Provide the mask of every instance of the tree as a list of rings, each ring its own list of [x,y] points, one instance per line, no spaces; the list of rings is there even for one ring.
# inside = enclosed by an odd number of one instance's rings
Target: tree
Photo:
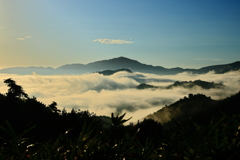
[[[59,113],[61,111],[56,107],[57,105],[57,103],[53,101],[52,104],[51,104],[47,107],[54,113]]]
[[[123,117],[124,117],[126,113],[125,113],[119,117],[119,113],[115,118],[113,113],[112,112],[111,116],[112,122],[112,126],[117,127],[124,125],[122,124],[124,123],[131,119],[133,117],[131,117],[128,119],[123,119]]]
[[[6,83],[9,88],[7,94],[6,92],[7,97],[12,97],[17,98],[15,97],[22,98],[20,97],[28,98],[28,95],[26,94],[21,86],[17,85],[15,81],[10,78],[8,79],[7,79],[3,82]]]

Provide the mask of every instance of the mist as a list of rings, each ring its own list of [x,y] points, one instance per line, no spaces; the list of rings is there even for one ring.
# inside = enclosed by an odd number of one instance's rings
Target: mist
[[[135,122],[156,111],[167,105],[169,105],[190,93],[197,94],[197,93],[204,94],[216,100],[225,98],[240,91],[240,79],[239,72],[230,72],[223,74],[216,74],[212,72],[200,75],[188,73],[182,73],[175,75],[160,75],[141,73],[137,72],[135,73],[119,72],[110,76],[105,76],[97,73],[80,75],[36,75],[38,74],[28,75],[0,74],[0,93],[5,94],[8,88],[3,82],[6,78],[11,78],[16,81],[17,84],[23,87],[24,91],[31,97],[35,96],[37,99],[45,104],[49,104],[53,101],[57,102],[59,110],[65,108],[68,112],[73,108],[83,110],[87,110],[96,114],[110,116],[112,112],[115,113],[126,113],[126,118],[132,117],[131,122]],[[137,90],[136,87],[141,83],[145,83],[157,86],[165,86],[172,84],[176,81],[193,81],[198,79],[209,82],[222,83],[226,86],[225,89],[210,89],[208,90],[197,87],[189,89],[179,87],[171,89],[151,89]]]

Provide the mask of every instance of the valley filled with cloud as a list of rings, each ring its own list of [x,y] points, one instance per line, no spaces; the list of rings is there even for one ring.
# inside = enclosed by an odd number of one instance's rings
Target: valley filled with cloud
[[[240,80],[239,71],[231,72],[223,74],[216,74],[213,72],[209,72],[206,74],[193,74],[185,72],[175,75],[163,75],[149,74],[137,72],[132,73],[124,72],[119,72],[109,76],[105,76],[101,74],[96,73],[80,75],[37,75],[39,74],[27,75],[0,74],[0,93],[5,94],[8,88],[3,82],[5,79],[12,78],[18,85],[22,86],[24,90],[30,97],[35,96],[37,99],[45,104],[49,104],[53,101],[57,102],[59,110],[65,108],[68,112],[72,109],[88,110],[89,112],[93,112],[98,115],[103,115],[110,116],[111,112],[120,114],[126,112],[126,117],[133,117],[130,122],[135,122],[156,111],[167,105],[169,105],[182,98],[190,93],[195,94],[199,93],[208,96],[216,100],[222,99],[238,92],[240,88]],[[190,88],[176,87],[172,89],[144,89],[140,90],[135,88],[141,83],[144,83],[156,86],[166,86],[172,84],[176,81],[193,81],[196,80],[201,80],[209,82],[221,83],[226,86],[224,89],[219,88],[211,89],[204,89],[197,86]]]

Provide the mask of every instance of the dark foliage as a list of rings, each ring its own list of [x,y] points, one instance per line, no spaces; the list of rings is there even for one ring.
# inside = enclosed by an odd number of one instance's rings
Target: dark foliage
[[[138,122],[138,124],[136,126],[139,130],[137,134],[137,136],[140,142],[144,145],[147,140],[147,139],[152,140],[153,143],[157,145],[160,143],[161,139],[163,139],[163,128],[161,124],[156,121],[152,119],[145,119],[141,122]]]
[[[8,79],[4,81],[9,88],[7,94],[0,94],[0,110],[1,108],[0,117],[0,125],[5,126],[6,120],[15,128],[17,133],[21,132],[29,125],[36,126],[34,130],[27,136],[33,137],[38,141],[48,140],[49,138],[53,138],[58,136],[66,131],[70,129],[69,136],[73,138],[77,136],[80,131],[81,127],[86,123],[88,124],[94,121],[96,130],[101,128],[100,121],[95,120],[96,115],[91,114],[87,111],[73,110],[69,113],[64,110],[60,111],[57,107],[57,103],[53,102],[48,106],[38,101],[35,97],[29,98],[27,94],[24,91],[21,86],[17,85],[12,79]]]

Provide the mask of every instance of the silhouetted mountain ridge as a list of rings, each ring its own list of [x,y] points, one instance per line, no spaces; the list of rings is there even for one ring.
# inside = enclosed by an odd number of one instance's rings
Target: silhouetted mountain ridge
[[[155,86],[144,83],[139,84],[137,87],[137,89],[150,89],[148,88],[155,89],[171,89],[177,87],[179,87],[188,88],[188,89],[192,88],[196,86],[200,87],[204,89],[208,89],[217,88],[222,89],[226,86],[220,83],[210,82],[200,80],[196,80],[194,81],[183,81],[179,82],[179,81],[174,82],[174,84],[164,87],[162,86]]]
[[[130,69],[126,69],[122,68],[123,69],[113,70],[106,70],[95,72],[101,74],[108,76],[109,75],[110,75],[114,74],[118,72],[124,71],[129,73],[133,73],[132,72]]]
[[[49,68],[37,67],[21,67],[7,68],[0,70],[0,73],[22,74],[32,74],[32,72],[36,72],[38,74],[77,74],[92,73],[100,70],[117,70],[122,68],[129,69],[134,72],[152,73],[155,74],[171,75],[176,74],[183,72],[190,72],[194,74],[203,74],[212,71],[219,74],[221,73],[225,73],[231,71],[235,71],[240,69],[240,61],[228,64],[218,65],[209,66],[198,69],[185,69],[178,67],[168,69],[161,66],[154,66],[141,63],[135,60],[130,59],[125,57],[117,57],[119,58],[115,58],[107,60],[98,61],[86,64],[67,64],[54,69],[50,67]]]
[[[236,62],[228,64],[218,65],[203,67],[199,69],[194,71],[194,73],[199,74],[206,73],[210,71],[216,71],[214,72],[220,74],[225,73],[231,71],[235,71],[240,69],[240,61],[236,61]]]
[[[153,89],[161,88],[156,86],[155,86],[144,83],[142,83],[138,85],[137,88],[138,89],[150,89],[148,88]]]
[[[173,85],[169,85],[169,86],[165,88],[170,89],[176,87],[191,88],[195,87],[193,86],[198,86],[204,89],[219,88],[223,88],[224,86],[224,85],[220,83],[208,82],[200,80],[197,80],[193,81],[181,81],[183,82],[176,81]]]

